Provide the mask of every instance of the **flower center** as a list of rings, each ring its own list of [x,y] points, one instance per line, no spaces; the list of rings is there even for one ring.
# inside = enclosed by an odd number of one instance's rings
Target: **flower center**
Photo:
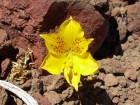
[[[81,48],[80,45],[82,41],[79,39],[75,39],[72,44],[72,52],[78,54],[80,54],[84,48]]]
[[[57,52],[55,53],[59,55],[65,53],[66,51],[66,44],[64,40],[64,38],[60,37],[56,37],[56,43],[55,41],[56,44],[55,45],[51,45],[54,51],[55,52]]]
[[[51,44],[51,48],[52,47],[54,52],[58,55],[64,54],[68,53],[67,54],[71,53],[74,54],[81,54],[84,48],[82,46],[81,48],[82,40],[78,38],[76,39],[72,42],[71,41],[71,45],[72,46],[68,45],[68,41],[67,43],[64,38],[59,36],[57,38],[56,36],[55,43],[56,44]]]

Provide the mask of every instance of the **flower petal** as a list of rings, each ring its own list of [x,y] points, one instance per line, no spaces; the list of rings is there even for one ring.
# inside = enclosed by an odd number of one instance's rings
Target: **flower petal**
[[[49,73],[58,75],[59,74],[61,73],[64,68],[64,62],[66,61],[67,57],[65,56],[59,56],[49,53],[44,59],[44,60],[41,65],[41,68],[47,70]]]
[[[64,75],[68,83],[75,88],[76,91],[78,91],[78,83],[79,85],[81,74],[80,76],[80,71],[77,70],[79,69],[77,69],[74,67],[75,68],[67,67],[65,68],[64,69]]]
[[[50,52],[54,54],[58,54],[57,55],[66,53],[67,51],[66,43],[65,43],[64,39],[56,34],[41,34],[40,36],[45,40],[45,44],[47,48],[49,51]]]
[[[93,38],[87,39],[86,39],[82,37],[83,38],[78,38],[73,41],[72,46],[72,52],[76,53],[74,54],[82,55],[88,50],[88,46],[94,39]]]
[[[71,44],[71,43],[75,38],[79,38],[84,36],[84,32],[80,24],[74,20],[73,20],[71,16],[70,18],[64,21],[60,26],[58,30],[58,34],[59,32],[60,36],[63,36],[66,41],[67,42]]]
[[[81,74],[84,76],[90,75],[94,73],[94,72],[98,70],[99,66],[97,62],[95,60],[90,53],[87,52],[82,55],[84,56],[81,56],[73,55],[73,62],[77,68],[78,69],[79,69]]]

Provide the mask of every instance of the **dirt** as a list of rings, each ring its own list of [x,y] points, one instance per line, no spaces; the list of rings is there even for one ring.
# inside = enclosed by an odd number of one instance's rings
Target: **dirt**
[[[140,105],[140,37],[140,25],[139,27],[140,19],[140,1],[138,0],[97,0],[76,0],[68,1],[64,0],[58,1],[60,0],[28,0],[28,2],[23,0],[1,0],[0,5],[0,79],[6,80],[18,86],[27,92],[36,99],[39,105]],[[85,35],[87,38],[92,37],[96,40],[90,45],[89,50],[93,55],[95,59],[100,63],[100,69],[90,78],[86,77],[82,77],[79,86],[79,91],[77,92],[71,87],[67,83],[62,75],[52,75],[45,71],[40,69],[39,67],[43,59],[47,52],[43,40],[39,36],[40,33],[56,32],[57,28],[64,20],[70,16],[70,15],[79,22],[80,22],[83,27],[85,31]],[[9,76],[12,68],[12,62],[18,62],[18,59],[22,59],[25,55],[26,51],[28,51],[28,46],[33,52],[28,61],[28,63],[35,63],[32,67],[28,66],[26,69],[31,73],[24,78],[26,79],[19,81],[15,80],[11,81],[9,80]],[[2,88],[1,89],[0,105],[26,105],[23,101],[12,93]]]

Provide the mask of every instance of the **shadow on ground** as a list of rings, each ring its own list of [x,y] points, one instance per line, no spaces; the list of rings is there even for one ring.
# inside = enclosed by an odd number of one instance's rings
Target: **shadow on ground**
[[[78,92],[73,92],[72,96],[68,99],[66,100],[67,102],[74,101],[74,102],[79,101],[74,105],[115,105],[112,101],[112,100],[109,96],[105,89],[103,89],[99,86],[96,85],[99,85],[95,83],[103,84],[105,83],[101,80],[97,79],[87,81],[85,77],[84,79],[82,76],[82,82],[80,87],[79,88]]]
[[[114,17],[110,17],[109,20],[109,31],[107,36],[105,40],[99,50],[94,54],[95,58],[99,60],[104,58],[113,57],[113,55],[121,55],[123,54],[121,46],[121,44],[119,36],[118,29],[117,31],[118,25],[116,19]]]

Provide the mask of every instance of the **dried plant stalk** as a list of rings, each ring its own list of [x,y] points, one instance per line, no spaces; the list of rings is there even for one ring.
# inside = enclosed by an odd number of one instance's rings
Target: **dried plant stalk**
[[[38,104],[35,99],[23,90],[20,88],[8,82],[1,80],[0,81],[0,86],[1,86],[6,89],[13,93],[23,100],[27,105],[38,105]]]

